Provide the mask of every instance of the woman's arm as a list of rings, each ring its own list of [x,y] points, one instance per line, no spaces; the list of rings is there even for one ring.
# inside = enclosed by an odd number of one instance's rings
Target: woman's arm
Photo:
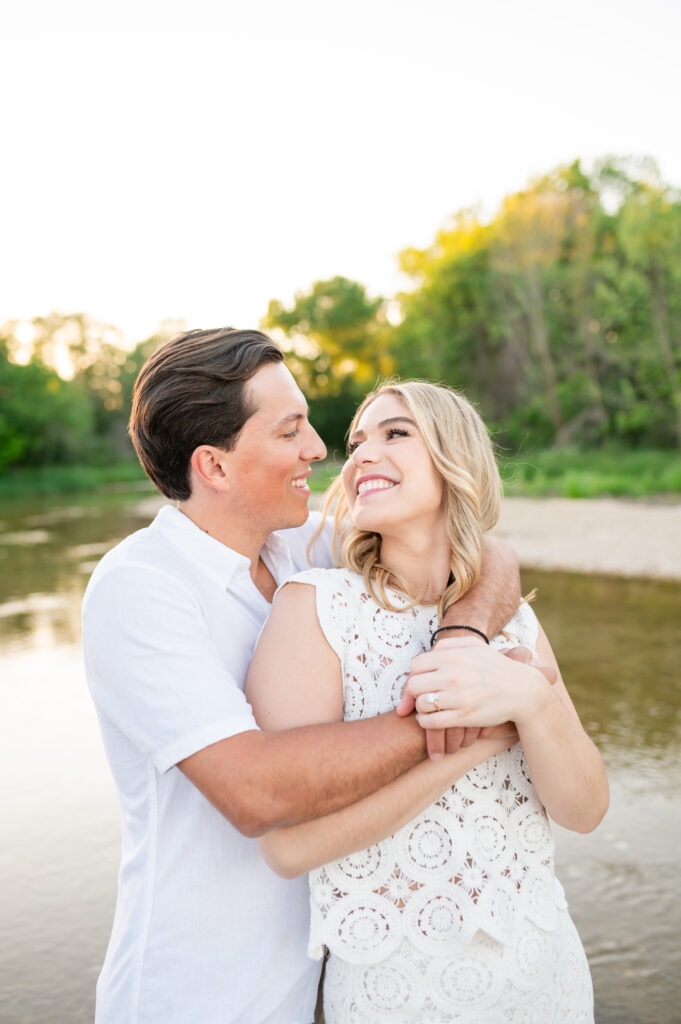
[[[604,764],[600,753],[585,731],[562,679],[555,656],[544,631],[540,624],[537,642],[537,656],[541,661],[554,667],[558,676],[553,687],[540,677],[539,699],[522,723],[517,725],[532,779],[540,799],[553,819],[564,827],[581,832],[590,832],[600,823],[609,806],[609,788]]]
[[[479,726],[511,720],[516,724],[535,788],[547,811],[556,822],[575,831],[586,832],[593,830],[603,817],[608,805],[608,785],[602,758],[583,728],[560,675],[555,657],[540,626],[536,652],[541,661],[555,668],[557,679],[553,686],[536,667],[515,662],[486,647],[470,647],[459,650],[453,679],[451,655],[445,673],[436,667],[412,674],[406,688],[416,698],[419,721],[425,727]],[[437,703],[444,710],[436,712],[427,697],[428,692],[437,693]]]
[[[247,680],[246,694],[261,727],[274,732],[312,723],[340,721],[343,714],[341,666],[338,657],[328,643],[321,629],[316,612],[315,588],[309,585],[292,583],[278,593],[254,654]],[[272,830],[261,841],[264,855],[273,868],[287,877],[293,877],[323,863],[369,845],[390,834],[438,798],[456,779],[493,754],[509,747],[518,738],[506,725],[500,730],[501,738],[493,737],[436,762],[425,762],[416,766],[375,793],[346,808],[304,824]]]
[[[497,737],[479,741],[437,761],[428,760],[416,766],[378,791],[340,811],[302,824],[270,831],[258,840],[264,858],[274,871],[286,878],[293,878],[326,863],[372,845],[392,834],[437,800],[459,778],[494,754],[502,752],[517,742],[517,733],[504,726]]]
[[[298,726],[343,721],[343,693],[340,661],[322,631],[316,612],[316,591],[314,585],[294,582],[286,585],[277,593],[269,616],[260,635],[247,676],[245,693],[258,723],[263,730],[277,732]]]

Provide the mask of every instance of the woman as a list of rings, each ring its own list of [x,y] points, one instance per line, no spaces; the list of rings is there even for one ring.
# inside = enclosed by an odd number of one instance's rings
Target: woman
[[[593,1001],[588,965],[553,869],[553,845],[547,813],[563,826],[583,832],[595,827],[607,807],[607,783],[601,758],[584,731],[560,677],[552,688],[538,670],[502,657],[499,650],[519,642],[555,667],[554,655],[531,609],[524,603],[491,648],[480,644],[460,651],[461,671],[452,685],[436,671],[413,675],[408,684],[423,726],[485,728],[485,738],[441,761],[424,763],[373,796],[327,818],[272,832],[260,841],[265,856],[279,873],[291,875],[311,870],[311,955],[329,951],[324,994],[326,1024],[386,1022],[593,1022]],[[342,535],[341,568],[301,573],[279,591],[253,660],[247,691],[261,725],[267,729],[370,716],[398,706],[413,657],[427,649],[442,612],[475,583],[480,568],[482,536],[497,520],[502,488],[485,426],[467,401],[447,388],[421,382],[386,384],[367,397],[354,418],[336,521]],[[509,738],[509,720],[518,732]]]

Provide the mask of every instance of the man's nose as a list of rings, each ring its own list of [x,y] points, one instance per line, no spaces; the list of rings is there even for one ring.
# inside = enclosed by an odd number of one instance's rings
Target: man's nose
[[[310,435],[307,442],[304,457],[305,461],[319,461],[326,457],[327,451],[326,447],[320,436],[313,427],[309,424],[309,431]]]

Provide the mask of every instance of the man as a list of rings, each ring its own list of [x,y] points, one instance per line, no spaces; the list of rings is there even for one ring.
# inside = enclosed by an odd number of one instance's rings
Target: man
[[[297,570],[308,566],[305,549],[317,523],[308,521],[308,473],[326,449],[307,419],[307,405],[272,341],[257,331],[191,331],[160,348],[143,367],[135,387],[130,432],[143,467],[162,493],[178,504],[165,507],[150,526],[129,537],[104,557],[91,579],[84,601],[83,622],[86,669],[122,809],[122,859],[113,932],[97,991],[96,1024],[311,1024],[320,968],[306,958],[307,893],[305,880],[282,881],[263,863],[254,837],[272,828],[329,814],[384,786],[427,756],[423,732],[413,717],[399,718],[393,713],[358,722],[307,727],[274,734],[260,732],[242,692],[249,659],[276,587]],[[514,611],[520,597],[513,560],[497,553],[492,570],[487,559],[480,585],[457,605],[455,623],[494,633]],[[315,549],[316,564],[332,564],[324,537]],[[432,655],[446,662],[446,651]]]

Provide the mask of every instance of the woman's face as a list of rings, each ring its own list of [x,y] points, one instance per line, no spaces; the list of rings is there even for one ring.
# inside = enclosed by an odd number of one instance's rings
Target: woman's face
[[[342,480],[354,524],[360,529],[381,534],[393,533],[406,525],[411,529],[416,526],[428,530],[444,524],[443,501],[443,481],[435,467],[425,444],[407,408],[395,394],[383,394],[373,401],[363,413],[355,431],[349,439],[349,457],[342,473]]]

